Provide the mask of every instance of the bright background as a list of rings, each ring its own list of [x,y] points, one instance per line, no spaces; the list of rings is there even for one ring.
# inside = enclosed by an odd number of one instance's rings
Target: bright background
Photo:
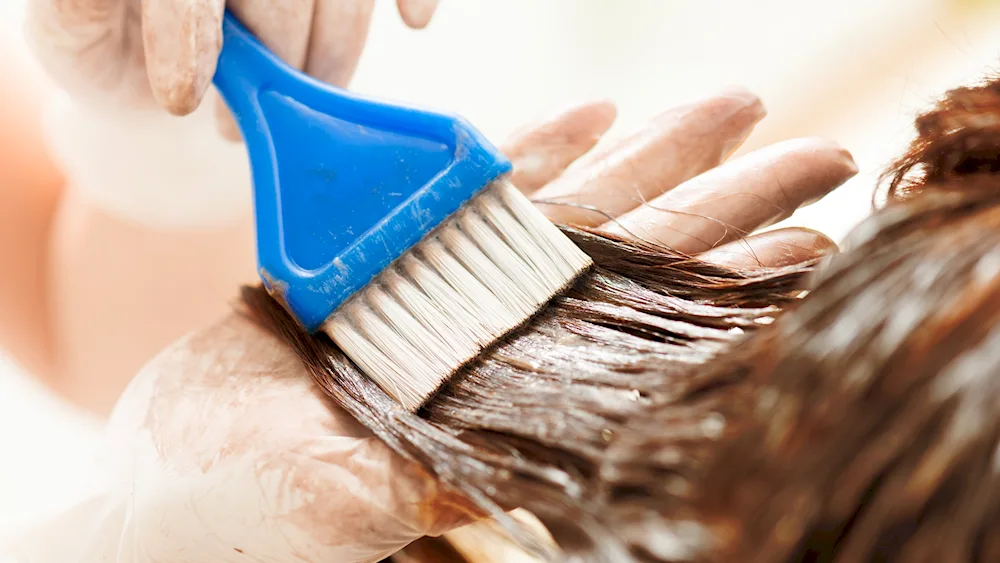
[[[390,0],[380,0],[370,42],[354,85],[357,90],[448,108],[464,114],[497,141],[532,117],[573,101],[608,97],[620,105],[619,131],[632,127],[661,109],[731,84],[747,85],[762,97],[771,113],[750,139],[745,150],[797,135],[821,135],[835,139],[853,152],[862,172],[844,188],[784,223],[817,228],[837,239],[869,211],[874,178],[909,138],[913,115],[950,87],[974,80],[991,68],[1000,69],[1000,0],[445,0],[429,30],[414,33],[402,25]],[[85,480],[99,425],[53,399],[0,357],[0,525],[63,503]],[[0,0],[0,34],[17,34],[22,0]]]

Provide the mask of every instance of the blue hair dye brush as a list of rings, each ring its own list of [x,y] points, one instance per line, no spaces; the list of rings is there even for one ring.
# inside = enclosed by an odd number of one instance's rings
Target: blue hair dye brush
[[[405,408],[417,410],[455,372],[509,332],[526,322],[589,267],[592,261],[505,179],[512,167],[508,160],[466,121],[454,116],[373,100],[316,81],[279,60],[228,12],[223,23],[223,45],[214,82],[234,115],[249,152],[252,171],[259,275],[268,291],[310,332],[325,331],[356,365]]]

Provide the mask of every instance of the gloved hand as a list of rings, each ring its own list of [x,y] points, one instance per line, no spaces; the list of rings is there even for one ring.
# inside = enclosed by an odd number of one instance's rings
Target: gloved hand
[[[477,516],[416,465],[401,459],[331,403],[313,383],[293,351],[242,316],[234,315],[169,347],[141,371],[119,401],[108,429],[108,454],[103,473],[110,480],[90,500],[52,520],[0,540],[0,558],[9,553],[20,563],[99,563],[312,562],[373,563],[424,535],[438,535]],[[600,226],[607,216],[560,203],[609,208],[614,218],[605,228],[627,230],[735,267],[777,266],[809,259],[835,248],[829,238],[805,229],[785,229],[732,242],[737,233],[749,232],[825,195],[857,171],[847,153],[829,141],[807,140],[779,144],[722,165],[763,115],[763,108],[751,94],[732,92],[666,111],[637,132],[587,153],[614,121],[615,108],[606,102],[579,106],[518,133],[503,149],[515,164],[514,183],[547,203],[542,209],[578,223]],[[673,214],[656,207],[668,195]],[[675,223],[694,214],[704,218]]]
[[[338,86],[345,86],[353,75],[367,37],[374,0],[75,0],[28,0],[28,36],[40,60],[56,81],[74,95],[99,103],[138,105],[157,103],[172,114],[186,115],[199,106],[211,82],[221,46],[221,19],[226,6],[273,51],[290,64],[319,79]],[[396,0],[403,20],[413,29],[427,25],[436,7],[437,0]],[[224,118],[226,135],[236,134],[232,124]]]

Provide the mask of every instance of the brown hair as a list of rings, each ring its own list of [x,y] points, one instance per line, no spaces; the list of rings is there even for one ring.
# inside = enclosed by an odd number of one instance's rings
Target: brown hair
[[[591,561],[1000,561],[1000,146],[1000,82],[952,91],[938,107],[917,119],[919,138],[886,177],[888,205],[854,231],[843,253],[814,272],[806,299],[796,299],[810,265],[756,274],[726,271],[658,248],[583,231],[566,230],[596,261],[598,268],[521,330],[460,374],[418,415],[409,415],[380,392],[324,338],[302,334],[280,308],[258,288],[244,291],[251,315],[295,347],[324,391],[402,455],[415,459],[491,515],[500,516],[502,507],[525,506],[544,521],[563,550]],[[781,307],[791,309],[769,326]]]
[[[319,386],[335,401],[401,455],[417,461],[484,512],[503,520],[503,508],[524,507],[535,514],[546,524],[562,548],[615,557],[626,551],[614,532],[601,525],[590,506],[590,483],[599,476],[604,450],[624,431],[627,418],[651,404],[677,402],[693,405],[679,419],[672,432],[682,456],[677,465],[697,464],[707,451],[703,443],[719,438],[718,431],[705,422],[714,401],[723,400],[727,378],[707,377],[700,368],[711,359],[727,351],[776,315],[779,306],[795,299],[808,265],[749,274],[722,269],[659,247],[587,231],[566,229],[567,234],[594,259],[596,267],[528,324],[461,372],[417,415],[406,412],[366,378],[325,336],[307,336],[261,288],[246,288],[242,296],[252,318],[293,346]],[[545,550],[507,520],[510,532],[527,546]]]
[[[746,391],[719,412],[738,426],[696,480],[693,501],[680,510],[665,509],[661,470],[670,466],[656,460],[666,450],[658,433],[671,421],[670,409],[650,409],[631,421],[631,433],[606,453],[612,479],[603,485],[641,492],[621,502],[610,496],[600,509],[606,526],[623,530],[633,527],[637,514],[660,525],[688,521],[699,531],[683,539],[704,540],[687,553],[691,559],[748,563],[792,561],[1000,561],[1000,237],[1000,86],[997,82],[953,91],[939,106],[917,119],[920,135],[908,152],[886,175],[889,204],[853,232],[844,251],[816,273],[810,296],[739,350],[708,367],[710,372],[746,382]],[[631,546],[634,552],[654,551],[656,538],[646,534]]]
[[[383,560],[383,563],[477,563],[468,561],[448,540],[442,537],[438,538],[426,537],[412,543],[390,558]]]

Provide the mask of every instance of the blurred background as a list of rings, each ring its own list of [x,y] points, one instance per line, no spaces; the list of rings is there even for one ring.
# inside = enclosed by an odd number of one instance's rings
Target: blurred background
[[[746,85],[762,97],[770,112],[742,151],[794,136],[819,135],[837,140],[854,154],[862,172],[842,189],[783,223],[819,229],[838,240],[869,211],[876,176],[910,137],[913,116],[947,89],[976,79],[1000,65],[1000,0],[443,0],[437,17],[426,32],[409,31],[400,21],[390,0],[380,0],[366,53],[353,86],[360,91],[424,103],[461,112],[497,142],[529,119],[575,101],[606,97],[619,104],[620,118],[612,133],[633,127],[662,109],[734,84]],[[48,395],[0,355],[0,524],[57,507],[86,482],[101,425]],[[0,0],[0,38],[20,45],[21,0]],[[0,84],[14,84],[37,71],[25,66],[23,76],[2,76]],[[0,153],[0,166],[15,155]]]

